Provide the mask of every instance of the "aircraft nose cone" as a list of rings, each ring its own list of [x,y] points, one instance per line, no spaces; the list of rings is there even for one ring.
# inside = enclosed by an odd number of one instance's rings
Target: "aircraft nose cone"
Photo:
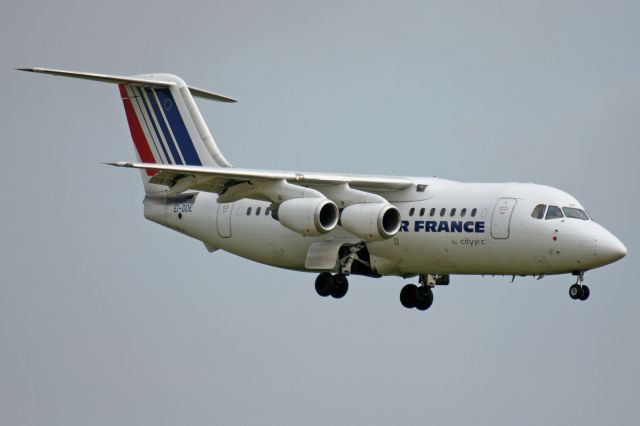
[[[626,256],[627,250],[623,243],[618,240],[614,235],[610,234],[605,238],[599,239],[598,244],[598,250],[601,257],[604,260],[608,262],[614,262]]]

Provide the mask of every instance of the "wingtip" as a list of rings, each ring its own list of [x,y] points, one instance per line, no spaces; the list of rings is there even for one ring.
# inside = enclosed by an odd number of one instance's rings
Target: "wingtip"
[[[107,165],[118,167],[133,167],[133,163],[129,162],[125,162],[119,161],[121,162],[104,162],[100,164]]]
[[[15,68],[15,70],[21,71],[34,72],[34,68]]]

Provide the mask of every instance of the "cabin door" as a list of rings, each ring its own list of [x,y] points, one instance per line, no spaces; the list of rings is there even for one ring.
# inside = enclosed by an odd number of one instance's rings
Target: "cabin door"
[[[493,212],[491,226],[491,234],[494,239],[508,239],[510,232],[510,224],[514,208],[517,203],[517,200],[512,198],[502,198],[497,201]]]
[[[233,208],[233,203],[224,203],[218,205],[217,219],[216,222],[217,227],[217,231],[220,237],[225,238],[231,238],[231,216]]]

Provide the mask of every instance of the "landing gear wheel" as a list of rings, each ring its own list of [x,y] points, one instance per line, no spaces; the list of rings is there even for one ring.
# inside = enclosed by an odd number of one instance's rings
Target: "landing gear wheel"
[[[584,285],[582,286],[581,287],[581,293],[579,297],[580,301],[584,301],[588,299],[590,294],[590,290],[588,286]]]
[[[419,310],[424,311],[428,309],[432,305],[434,296],[432,291],[430,287],[420,287],[418,293],[419,296],[416,302],[416,308]]]
[[[583,287],[578,284],[574,284],[570,287],[569,292],[570,298],[575,300],[580,299],[583,292],[582,288]]]
[[[333,276],[334,282],[334,288],[332,292],[331,291],[331,296],[337,299],[344,297],[348,291],[349,285],[348,280],[346,276],[342,274],[337,274]]]
[[[400,293],[400,300],[402,305],[406,308],[410,309],[416,307],[418,296],[419,288],[414,284],[406,284],[402,289]]]
[[[325,297],[330,296],[336,287],[336,281],[330,272],[323,272],[318,275],[315,282],[315,287],[316,291],[320,296]]]

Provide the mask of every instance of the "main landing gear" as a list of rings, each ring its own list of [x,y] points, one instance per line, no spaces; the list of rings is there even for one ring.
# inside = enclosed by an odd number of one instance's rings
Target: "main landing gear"
[[[576,283],[572,285],[569,289],[569,295],[571,299],[584,301],[588,299],[590,294],[590,290],[588,286],[581,284],[584,280],[584,272],[573,273],[578,276]]]
[[[345,296],[348,291],[349,286],[347,276],[341,273],[333,275],[328,272],[323,272],[318,275],[315,282],[315,289],[319,296],[326,297],[331,296],[334,298],[339,299]]]
[[[415,308],[419,310],[424,311],[430,308],[433,302],[434,297],[432,289],[437,285],[449,285],[449,275],[444,275],[424,274],[419,276],[419,285],[412,284],[408,284],[403,287],[400,293],[400,300],[402,305],[407,309]]]
[[[402,289],[400,293],[400,299],[401,303],[404,307],[409,309],[414,308],[423,311],[427,310],[432,305],[434,296],[431,287],[424,285],[407,284]]]
[[[347,276],[353,274],[374,277],[380,277],[380,275],[374,272],[371,267],[370,258],[366,245],[363,243],[352,245],[345,245],[341,247],[338,254],[339,266],[339,273],[333,274],[327,272],[323,272],[318,275],[315,282],[315,289],[319,296],[326,297],[331,296],[337,299],[344,297],[348,291],[349,287]]]

